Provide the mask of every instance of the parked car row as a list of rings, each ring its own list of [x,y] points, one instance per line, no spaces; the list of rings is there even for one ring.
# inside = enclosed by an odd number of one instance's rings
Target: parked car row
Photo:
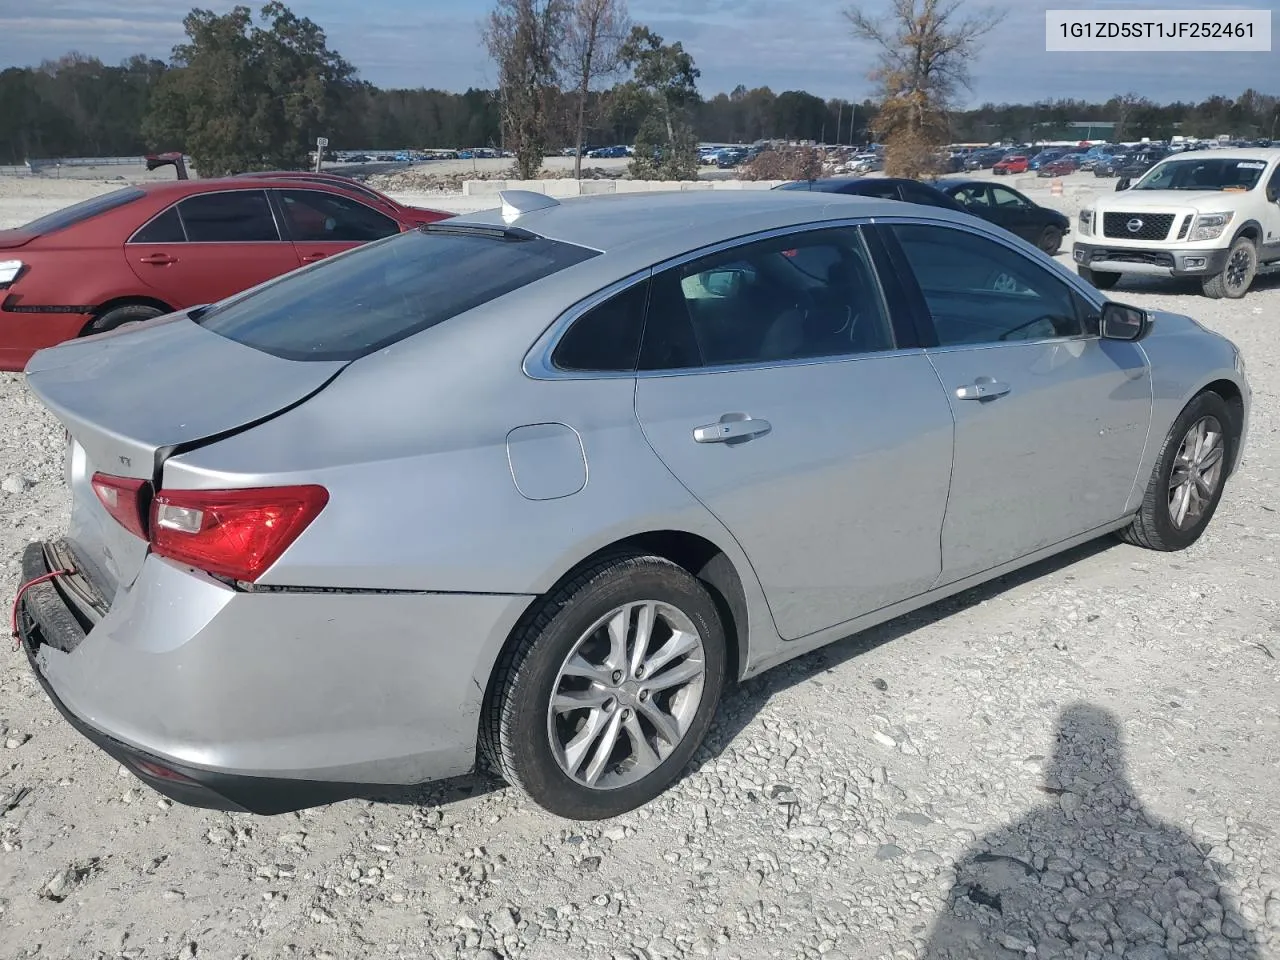
[[[14,627],[34,675],[68,722],[151,787],[183,803],[267,815],[470,772],[480,759],[551,813],[581,821],[621,815],[653,799],[680,777],[710,728],[724,687],[852,634],[1112,532],[1150,550],[1183,550],[1204,534],[1245,449],[1252,395],[1236,347],[1188,318],[1118,303],[1008,233],[947,205],[783,190],[640,194],[559,202],[542,194],[503,192],[498,209],[409,229],[328,183],[248,178],[112,194],[7,237],[5,256],[52,250],[77,231],[92,269],[150,276],[201,261],[192,244],[230,244],[226,272],[281,244],[293,258],[341,230],[378,240],[211,304],[38,352],[26,366],[28,388],[66,428],[71,515],[65,534],[26,547]],[[956,186],[974,206],[1005,206],[1002,185]],[[16,279],[20,307],[50,270],[44,261]],[[44,297],[86,297],[67,268]]]

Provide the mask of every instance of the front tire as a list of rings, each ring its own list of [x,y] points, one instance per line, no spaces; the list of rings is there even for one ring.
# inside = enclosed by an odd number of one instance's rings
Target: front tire
[[[1121,273],[1106,271],[1097,271],[1080,265],[1077,269],[1078,275],[1084,280],[1100,290],[1109,290],[1117,284],[1121,277]]]
[[[1232,245],[1222,272],[1201,282],[1205,296],[1215,299],[1221,298],[1238,299],[1244,297],[1257,273],[1258,257],[1255,245],[1246,237],[1240,237]]]
[[[1037,244],[1040,250],[1050,256],[1055,256],[1060,250],[1063,237],[1062,231],[1053,226],[1047,226],[1044,230],[1039,239]]]
[[[604,558],[567,580],[530,611],[497,665],[482,717],[480,744],[482,754],[502,777],[552,814],[575,820],[599,820],[629,812],[658,796],[676,780],[706,735],[717,706],[726,670],[725,632],[715,602],[705,588],[688,571],[658,556],[622,554]]]
[[[1158,551],[1173,551],[1185,549],[1197,541],[1214,515],[1221,498],[1228,469],[1234,458],[1236,440],[1234,418],[1225,400],[1216,393],[1206,391],[1196,396],[1181,413],[1171,428],[1160,456],[1154,468],[1140,509],[1130,526],[1120,532],[1121,539],[1131,544]]]

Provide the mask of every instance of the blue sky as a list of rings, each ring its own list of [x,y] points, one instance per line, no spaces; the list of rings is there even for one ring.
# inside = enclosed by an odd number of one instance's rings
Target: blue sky
[[[974,89],[968,101],[1023,102],[1055,97],[1102,98],[1128,90],[1160,100],[1199,99],[1214,93],[1234,96],[1251,86],[1280,94],[1280,52],[1244,54],[1097,54],[1045,53],[1044,10],[1130,8],[1201,9],[1276,8],[1276,0],[1163,0],[1159,3],[1050,0],[999,0],[989,5],[1005,13],[1001,25],[989,35],[973,71]],[[840,0],[631,0],[632,19],[648,24],[669,40],[681,39],[701,70],[703,94],[731,90],[737,83],[859,99],[874,92],[868,77],[874,51],[850,39]],[[489,4],[484,0],[292,0],[291,9],[321,24],[334,47],[358,67],[362,77],[381,86],[427,86],[458,90],[493,84],[494,72],[478,39],[478,24]],[[35,64],[73,49],[114,63],[137,51],[165,59],[173,45],[182,39],[181,20],[188,0],[0,0],[0,67]],[[235,4],[225,0],[205,0],[197,5],[223,12]],[[888,0],[867,0],[867,9],[883,9]]]

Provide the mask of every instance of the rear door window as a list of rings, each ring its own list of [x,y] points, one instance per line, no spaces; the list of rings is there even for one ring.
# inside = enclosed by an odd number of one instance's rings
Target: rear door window
[[[177,205],[185,227],[188,241],[194,243],[235,243],[280,241],[280,236],[265,190],[236,190],[201,194],[184,199]]]
[[[195,321],[213,332],[275,356],[295,360],[354,360],[597,255],[596,251],[525,234],[517,236],[455,227],[446,231],[417,230],[353,249],[315,269],[288,274],[215,307]]]

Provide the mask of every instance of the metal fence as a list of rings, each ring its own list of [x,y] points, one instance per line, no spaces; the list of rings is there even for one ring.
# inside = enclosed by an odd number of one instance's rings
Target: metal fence
[[[23,164],[0,166],[0,176],[40,176],[56,178],[64,174],[81,174],[85,171],[102,167],[145,166],[146,156],[126,156],[124,157],[73,157],[30,160]]]

